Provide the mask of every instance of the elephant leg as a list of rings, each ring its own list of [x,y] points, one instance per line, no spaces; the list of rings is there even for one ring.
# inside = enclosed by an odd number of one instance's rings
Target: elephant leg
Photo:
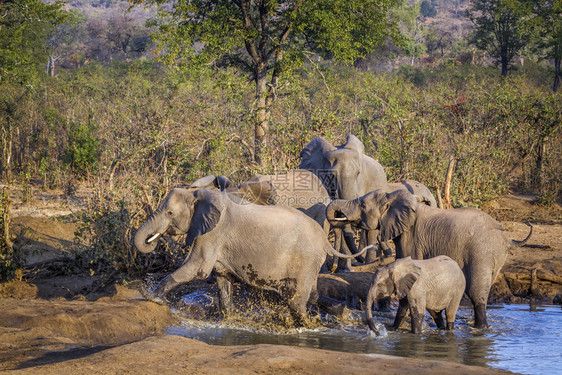
[[[451,309],[447,308],[446,311],[446,329],[449,330],[454,330],[454,325],[456,317],[456,314],[457,308],[453,308]]]
[[[321,273],[334,272],[336,264],[335,263],[336,257],[329,255],[327,255],[325,261],[322,266],[321,269]],[[334,229],[334,248],[338,251],[342,252],[342,240],[341,231],[338,229]]]
[[[350,245],[356,246],[352,237],[351,241],[348,235],[347,238],[345,232],[341,229],[336,229],[336,236],[340,236],[339,242],[341,246],[340,252],[344,254],[348,254],[348,255],[352,253]],[[336,272],[348,272],[352,269],[351,263],[351,259],[346,259],[338,258],[338,262]]]
[[[470,273],[466,280],[470,280],[470,285],[468,288],[468,295],[473,305],[475,317],[475,327],[480,329],[488,327],[486,313],[486,307],[489,293],[492,283],[492,273],[490,269],[479,263],[473,265],[473,268],[469,271]]]
[[[396,331],[401,326],[409,311],[409,305],[408,301],[406,297],[405,297],[400,300],[399,299],[399,304],[398,308],[394,322],[393,327]]]
[[[194,259],[190,256],[189,260],[177,270],[163,279],[158,285],[152,294],[153,296],[152,300],[156,302],[164,302],[166,294],[179,285],[188,282],[197,278],[206,278],[212,272],[212,263],[207,264],[202,257],[194,257]],[[194,252],[199,250],[194,248],[190,251]]]
[[[411,321],[411,332],[415,334],[417,334],[421,333],[424,315],[424,310],[426,309],[422,309],[418,306],[410,305]]]
[[[221,313],[225,316],[231,313],[232,309],[232,291],[233,287],[232,284],[233,280],[231,276],[226,274],[217,274],[216,276],[219,293],[219,306]]]
[[[292,298],[288,300],[288,305],[290,310],[296,326],[306,326],[309,321],[306,314],[306,304],[311,296],[304,296],[304,294],[296,293]],[[316,298],[316,302],[319,300]]]
[[[168,293],[170,291],[180,284],[182,284],[174,278],[174,274],[170,274],[160,281],[153,292],[151,292],[146,298],[154,302],[161,303],[165,303],[167,302],[165,297]]]
[[[392,250],[390,246],[387,241],[384,241],[380,243],[381,247],[384,257],[391,257],[392,255]]]
[[[366,233],[367,239],[366,243],[364,246],[366,246],[370,244],[374,244],[378,245],[378,230],[373,230],[369,231],[362,231],[362,233]],[[370,248],[367,252],[366,259],[366,263],[372,263],[376,261],[378,257],[378,252],[379,254],[380,250],[378,246],[374,246],[376,247]],[[362,250],[363,246],[360,246]]]
[[[364,230],[360,230],[359,233],[359,245],[358,250],[362,249],[369,244],[368,232]]]
[[[487,321],[486,310],[486,304],[479,303],[474,305],[475,319],[475,328],[478,328],[483,329],[488,327]]]
[[[432,317],[438,329],[445,329],[445,326],[442,311],[429,310],[428,308],[428,311]]]

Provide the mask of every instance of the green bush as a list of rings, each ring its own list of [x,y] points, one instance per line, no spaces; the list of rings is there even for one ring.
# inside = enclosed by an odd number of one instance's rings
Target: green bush
[[[90,122],[86,123],[72,124],[68,136],[68,142],[64,157],[65,164],[71,166],[76,173],[83,175],[89,172],[96,172],[98,168],[99,150],[98,132],[96,126]]]

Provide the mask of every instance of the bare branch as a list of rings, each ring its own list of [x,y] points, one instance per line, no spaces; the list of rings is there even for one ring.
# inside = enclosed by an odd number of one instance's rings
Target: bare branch
[[[314,54],[310,52],[304,51],[303,52],[308,61],[313,65],[315,69],[320,75],[327,90],[329,95],[331,96],[332,94],[330,89],[326,81],[326,79],[324,75],[321,71],[318,66],[311,58]]]

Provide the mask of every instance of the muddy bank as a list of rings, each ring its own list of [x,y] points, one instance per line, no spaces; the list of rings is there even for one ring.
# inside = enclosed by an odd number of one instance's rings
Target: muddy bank
[[[414,373],[449,374],[499,374],[507,372],[446,362],[418,360],[378,355],[364,355],[333,352],[322,350],[269,345],[236,346],[226,347],[210,346],[201,342],[177,336],[170,335],[153,337],[126,345],[108,348],[94,348],[74,355],[88,354],[82,358],[61,359],[53,358],[51,364],[37,365],[33,362],[22,363],[17,370],[10,373],[41,374],[68,374],[85,373],[108,374],[122,373],[145,374],[189,373],[204,374],[331,374],[410,374]]]
[[[56,298],[48,300],[37,298],[37,287],[20,281],[14,281],[0,286],[0,353],[0,370],[15,369],[26,363],[39,363],[57,358],[66,360],[79,353],[86,353],[100,349],[132,342],[154,335],[161,334],[166,326],[173,324],[176,320],[168,307],[146,301],[137,291],[117,286],[115,296],[101,298],[94,302],[86,301],[84,297],[69,301],[63,298]]]

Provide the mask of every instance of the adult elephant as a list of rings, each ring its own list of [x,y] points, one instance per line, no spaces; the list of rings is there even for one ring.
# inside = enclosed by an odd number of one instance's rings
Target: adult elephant
[[[387,189],[387,179],[382,165],[372,158],[364,154],[364,145],[356,136],[349,134],[344,145],[335,146],[322,137],[318,137],[312,140],[300,153],[301,161],[299,168],[308,170],[318,176],[333,199],[353,199],[363,195],[369,191],[376,189]],[[354,232],[349,224],[335,231],[337,245],[341,244],[342,250],[347,253],[357,253],[357,248],[354,238]],[[340,259],[337,270],[349,270],[350,264]],[[373,243],[376,239],[376,233],[368,235],[368,242]]]
[[[262,206],[249,203],[235,196],[222,192],[203,189],[192,191],[175,187],[165,198],[153,214],[135,233],[134,242],[139,251],[146,253],[155,250],[157,239],[162,236],[187,234],[187,244],[193,246],[184,264],[158,284],[152,298],[157,301],[162,301],[170,290],[179,285],[195,279],[205,279],[214,269],[219,290],[219,306],[224,314],[231,310],[232,282],[234,277],[252,286],[277,292],[286,300],[297,321],[303,321],[307,302],[315,303],[318,298],[316,290],[317,276],[327,255],[347,257],[333,249],[322,229],[312,219],[293,208],[281,206]]]
[[[403,190],[407,191],[413,195],[417,201],[426,205],[430,207],[437,207],[437,204],[435,198],[429,189],[423,184],[417,181],[408,179],[398,182],[389,182],[387,187],[386,192],[391,192],[399,190]]]
[[[188,190],[206,189],[211,190],[220,190],[233,194],[250,202],[261,205],[281,205],[295,208],[309,216],[321,225],[327,234],[330,228],[326,218],[326,207],[331,202],[331,198],[319,178],[309,171],[301,169],[290,171],[284,174],[270,175],[256,174],[238,186],[225,176],[209,175],[195,181],[188,186]]]
[[[387,191],[404,190],[410,192],[418,201],[433,207],[437,206],[435,199],[429,189],[418,181],[408,180],[389,184],[382,165],[372,158],[364,154],[364,145],[356,136],[349,134],[344,145],[335,146],[322,137],[318,137],[311,141],[301,152],[301,159],[300,168],[309,170],[316,174],[324,184],[328,192],[333,199],[341,199],[352,200],[378,188]],[[336,244],[341,243],[343,252],[357,252],[354,237],[354,233],[351,226],[345,226],[340,230],[336,230]],[[361,232],[360,247],[377,242],[377,231]],[[348,260],[347,262],[340,260],[338,270],[348,270],[350,265]],[[367,262],[373,261],[377,256],[374,250],[367,253]],[[391,251],[387,243],[381,243],[385,255],[390,255]]]
[[[355,224],[366,230],[379,230],[382,241],[394,240],[397,258],[411,257],[415,259],[426,259],[445,254],[456,261],[463,271],[466,279],[466,292],[473,304],[475,315],[475,327],[480,328],[487,327],[486,306],[490,289],[506,259],[508,250],[523,245],[531,237],[533,227],[524,241],[514,241],[508,238],[500,223],[485,213],[474,208],[462,208],[446,210],[429,207],[419,202],[410,194],[403,190],[387,193],[382,190],[376,190],[354,200],[335,200],[327,207],[327,218],[333,226]],[[399,306],[399,314],[403,314],[403,306]]]

